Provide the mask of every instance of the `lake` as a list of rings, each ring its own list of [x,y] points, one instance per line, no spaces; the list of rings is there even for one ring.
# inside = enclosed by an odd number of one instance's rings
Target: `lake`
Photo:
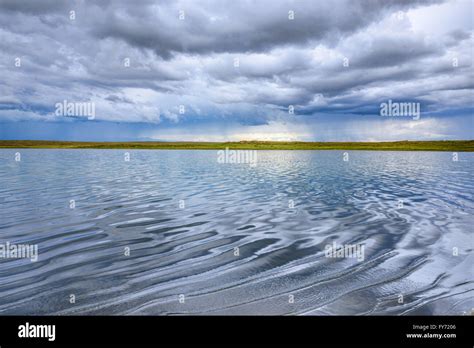
[[[0,261],[0,314],[102,314],[159,315],[172,314],[237,315],[244,314],[371,315],[466,314],[474,308],[473,236],[474,232],[474,153],[459,153],[457,162],[450,152],[318,151],[259,151],[255,166],[244,163],[221,163],[215,150],[109,150],[9,149],[0,151],[0,241],[5,251],[13,246],[37,246],[37,259],[4,254]]]

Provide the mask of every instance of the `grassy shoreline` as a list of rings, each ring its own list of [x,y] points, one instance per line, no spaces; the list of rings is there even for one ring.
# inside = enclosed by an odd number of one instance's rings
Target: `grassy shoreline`
[[[0,140],[0,148],[15,148],[68,149],[191,149],[210,149],[225,149],[227,146],[229,149],[276,150],[367,150],[390,151],[449,151],[470,152],[474,152],[474,140],[438,141],[407,141],[385,142],[287,142],[253,141],[231,142],[80,142],[58,141],[14,140]]]

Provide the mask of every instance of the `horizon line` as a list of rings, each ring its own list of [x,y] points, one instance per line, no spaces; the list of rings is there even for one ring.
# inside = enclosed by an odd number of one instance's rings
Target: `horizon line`
[[[241,150],[368,150],[391,151],[441,151],[464,152],[474,152],[474,140],[458,140],[414,141],[368,142],[310,142],[292,141],[288,142],[282,141],[248,141],[226,142],[168,142],[158,141],[154,142],[150,141],[134,142],[89,142],[33,140],[0,140],[0,148],[8,149],[21,148],[52,149],[104,149],[167,150],[220,150],[224,149]]]

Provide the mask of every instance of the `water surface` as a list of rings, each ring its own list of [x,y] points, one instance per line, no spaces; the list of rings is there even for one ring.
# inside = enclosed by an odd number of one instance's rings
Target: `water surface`
[[[349,161],[343,161],[343,151],[258,151],[258,166],[217,163],[217,151],[139,150],[0,150],[0,242],[38,244],[39,258],[36,263],[26,259],[0,259],[0,314],[135,314],[144,315],[181,314],[297,314],[324,315],[361,314],[462,314],[474,308],[473,240],[474,210],[474,153],[460,153],[458,162],[452,161],[452,154],[443,152],[396,152],[348,151]],[[364,245],[364,260],[326,257],[325,247],[335,242],[339,245]],[[15,152],[21,152],[21,162],[15,162]],[[124,152],[130,152],[130,162],[124,160]],[[71,294],[75,295],[76,303],[70,304]]]

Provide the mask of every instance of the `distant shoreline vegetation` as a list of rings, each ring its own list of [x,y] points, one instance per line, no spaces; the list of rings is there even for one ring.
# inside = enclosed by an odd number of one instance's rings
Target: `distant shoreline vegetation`
[[[271,141],[251,141],[229,142],[149,142],[145,141],[139,142],[81,142],[59,141],[24,140],[0,140],[0,148],[41,148],[46,149],[50,148],[69,149],[175,149],[204,150],[223,149],[227,148],[232,149],[271,150],[367,150],[390,151],[449,151],[470,152],[474,152],[474,140],[436,141],[406,141],[384,142],[293,142]]]

